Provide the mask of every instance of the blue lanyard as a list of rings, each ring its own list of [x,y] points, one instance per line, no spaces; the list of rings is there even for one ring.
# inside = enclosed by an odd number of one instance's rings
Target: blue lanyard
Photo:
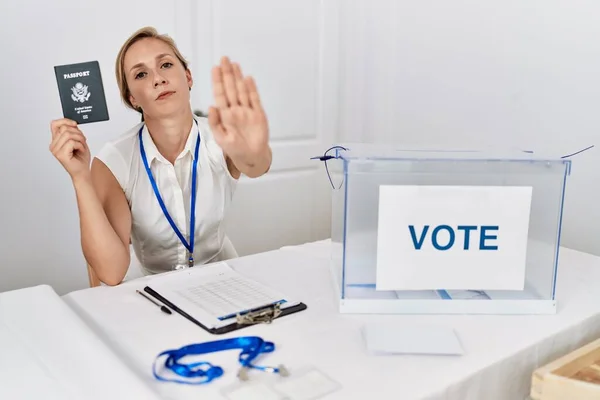
[[[144,148],[142,136],[143,125],[138,132],[140,147],[140,151],[143,162],[150,181],[158,201],[166,218],[177,235],[188,251],[189,255],[188,262],[188,267],[193,267],[194,263],[193,255],[194,251],[195,216],[197,166],[200,141],[200,135],[198,134],[196,143],[192,168],[192,184],[191,195],[190,218],[190,238],[188,243],[179,230],[169,214],[160,194],[155,180],[153,177],[152,172],[148,163],[146,154]]]
[[[261,354],[273,352],[275,348],[274,343],[265,341],[261,338],[256,336],[245,336],[202,343],[185,346],[175,350],[168,350],[161,353],[156,357],[153,366],[153,375],[157,380],[188,384],[201,384],[208,383],[223,375],[223,369],[208,362],[192,362],[188,364],[179,362],[181,358],[226,350],[241,349],[238,359],[242,367],[239,375],[241,379],[246,379],[245,373],[246,369],[256,369],[268,372],[277,373],[283,376],[287,376],[287,371],[283,366],[272,367],[257,366],[251,363]],[[156,371],[156,364],[159,359],[166,356],[164,367],[173,373],[188,380],[166,378],[159,375]]]

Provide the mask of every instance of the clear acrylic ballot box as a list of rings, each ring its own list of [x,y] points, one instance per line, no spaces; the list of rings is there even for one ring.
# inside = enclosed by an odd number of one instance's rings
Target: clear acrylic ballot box
[[[332,188],[332,248],[331,269],[342,313],[424,314],[551,314],[556,312],[556,285],[563,205],[571,160],[559,157],[543,157],[530,152],[456,151],[407,150],[372,144],[350,144],[331,149],[324,159]]]

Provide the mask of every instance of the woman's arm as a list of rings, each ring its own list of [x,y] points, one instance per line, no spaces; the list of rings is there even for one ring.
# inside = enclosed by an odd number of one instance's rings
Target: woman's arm
[[[75,121],[65,118],[51,121],[52,139],[49,148],[52,153],[70,175],[75,189],[79,211],[82,246],[85,258],[100,280],[109,285],[118,285],[126,274],[130,262],[129,239],[131,228],[131,215],[126,198],[118,182],[108,168],[101,161],[94,159],[90,168],[90,151],[85,137]]]
[[[118,285],[126,275],[130,262],[130,254],[129,247],[131,228],[131,213],[124,193],[113,174],[103,162],[94,157],[90,173],[79,176],[73,179],[79,211],[82,247],[85,258],[100,280],[108,285]]]
[[[267,145],[262,154],[257,155],[252,159],[247,159],[239,158],[235,160],[225,153],[224,154],[229,172],[236,179],[240,177],[241,173],[251,178],[260,177],[269,171],[272,161],[272,155],[271,148]]]

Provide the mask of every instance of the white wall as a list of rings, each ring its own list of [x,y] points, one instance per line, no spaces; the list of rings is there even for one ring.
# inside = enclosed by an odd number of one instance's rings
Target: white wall
[[[595,1],[529,1],[507,0],[499,2],[464,0],[444,1],[345,0],[340,25],[341,54],[340,133],[344,141],[387,142],[415,145],[436,144],[440,146],[491,145],[567,154],[593,144],[597,147],[573,158],[572,174],[568,181],[562,240],[563,245],[600,255],[600,188],[600,44],[599,3]]]
[[[0,200],[0,291],[46,283],[63,293],[87,287],[86,264],[81,252],[78,214],[73,188],[67,173],[49,151],[51,119],[62,117],[53,66],[98,59],[101,67],[111,121],[81,126],[94,153],[106,142],[139,121],[139,116],[121,105],[114,73],[114,61],[120,45],[136,29],[149,24],[174,37],[183,53],[190,61],[195,80],[191,105],[205,110],[212,101],[209,69],[225,54],[241,62],[243,69],[255,77],[270,119],[274,157],[272,173],[267,177],[252,181],[244,179],[239,186],[233,211],[227,222],[228,232],[241,255],[327,237],[329,224],[326,180],[318,163],[308,159],[333,141],[335,114],[321,113],[322,105],[335,103],[335,58],[329,57],[331,46],[335,46],[336,1],[300,0],[287,2],[285,7],[277,0],[219,2],[214,0],[168,2],[155,0],[134,1],[98,0],[88,2],[17,0],[0,2],[0,43],[2,88],[0,166],[2,193]],[[258,235],[259,227],[267,231]]]
[[[111,121],[103,123],[91,124],[83,128],[93,151],[97,151],[104,141],[114,137],[140,119],[120,105],[113,64],[119,46],[132,31],[147,24],[155,25],[162,30],[174,32],[176,24],[176,9],[157,0],[141,2],[108,1],[80,2],[56,0],[46,2],[30,0],[0,2],[0,74],[3,78],[2,90],[1,125],[3,143],[0,147],[0,179],[2,183],[0,220],[0,291],[43,283],[51,284],[60,293],[86,286],[87,274],[80,247],[78,217],[73,187],[67,173],[49,151],[50,135],[49,126],[51,119],[63,117],[53,67],[57,65],[98,59],[101,66]]]
[[[309,159],[324,152],[334,140],[337,118],[337,34],[338,0],[286,0],[248,0],[211,1],[203,0],[197,10],[198,31],[195,35],[198,64],[206,66],[202,76],[210,76],[209,64],[200,62],[205,59],[217,61],[220,54],[227,54],[241,62],[243,68],[255,77],[270,119],[271,143],[273,150],[273,165],[268,175],[257,180],[247,180],[238,188],[231,213],[226,222],[227,232],[241,255],[278,248],[282,246],[330,237],[330,209],[328,181],[320,163]],[[205,109],[212,98],[207,81],[196,94],[200,96],[197,102]]]
[[[101,64],[111,121],[84,126],[93,151],[138,121],[138,116],[121,106],[113,70],[114,58],[123,40],[137,28],[149,24],[171,34],[191,61],[197,87],[192,93],[193,106],[204,108],[211,102],[209,70],[222,54],[230,54],[256,77],[272,123],[274,167],[268,177],[241,183],[227,227],[241,255],[328,236],[330,228],[328,182],[321,164],[307,159],[322,152],[332,142],[353,140],[450,145],[487,144],[569,152],[596,143],[600,98],[600,53],[597,42],[600,29],[594,18],[600,10],[596,2],[518,1],[491,2],[430,0],[418,2],[391,0],[298,0],[283,2],[277,0],[125,1],[107,0],[86,2],[17,0],[0,2],[0,43],[2,88],[0,166],[2,193],[0,204],[0,291],[43,283],[51,284],[60,294],[87,286],[87,276],[80,248],[78,218],[74,192],[67,174],[49,152],[49,121],[62,115],[52,66],[96,59]],[[599,196],[600,148],[577,156],[568,186],[563,245],[600,254],[597,200]],[[259,235],[258,227],[268,230]]]

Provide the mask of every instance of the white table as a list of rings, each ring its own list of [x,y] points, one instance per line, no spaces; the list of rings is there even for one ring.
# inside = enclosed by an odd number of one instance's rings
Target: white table
[[[538,366],[600,336],[600,258],[567,249],[560,249],[561,262],[557,285],[559,314],[542,316],[445,315],[441,316],[389,315],[341,315],[337,311],[328,265],[328,240],[250,256],[230,261],[230,265],[240,272],[305,302],[309,310],[282,318],[270,325],[253,326],[224,336],[212,336],[178,315],[167,316],[135,293],[135,289],[142,288],[155,277],[145,277],[114,287],[102,287],[70,293],[63,298],[147,384],[166,399],[220,398],[220,389],[236,381],[237,351],[218,353],[204,358],[226,369],[223,377],[205,386],[194,386],[160,382],[154,379],[150,369],[156,355],[162,351],[200,342],[244,335],[258,335],[276,344],[275,352],[261,357],[258,364],[275,365],[282,363],[292,369],[312,364],[341,384],[342,388],[326,397],[327,400],[379,398],[467,400],[523,399],[528,396],[532,371]],[[459,357],[445,356],[372,356],[366,351],[360,329],[368,321],[399,321],[408,325],[419,323],[453,327],[458,332],[466,354]]]
[[[41,285],[34,287],[0,293],[0,399],[21,400],[39,399],[54,400],[103,400],[107,399],[120,400],[140,399],[160,400],[149,386],[144,385],[137,374],[120,361],[119,357],[85,324],[81,320],[49,286]]]

